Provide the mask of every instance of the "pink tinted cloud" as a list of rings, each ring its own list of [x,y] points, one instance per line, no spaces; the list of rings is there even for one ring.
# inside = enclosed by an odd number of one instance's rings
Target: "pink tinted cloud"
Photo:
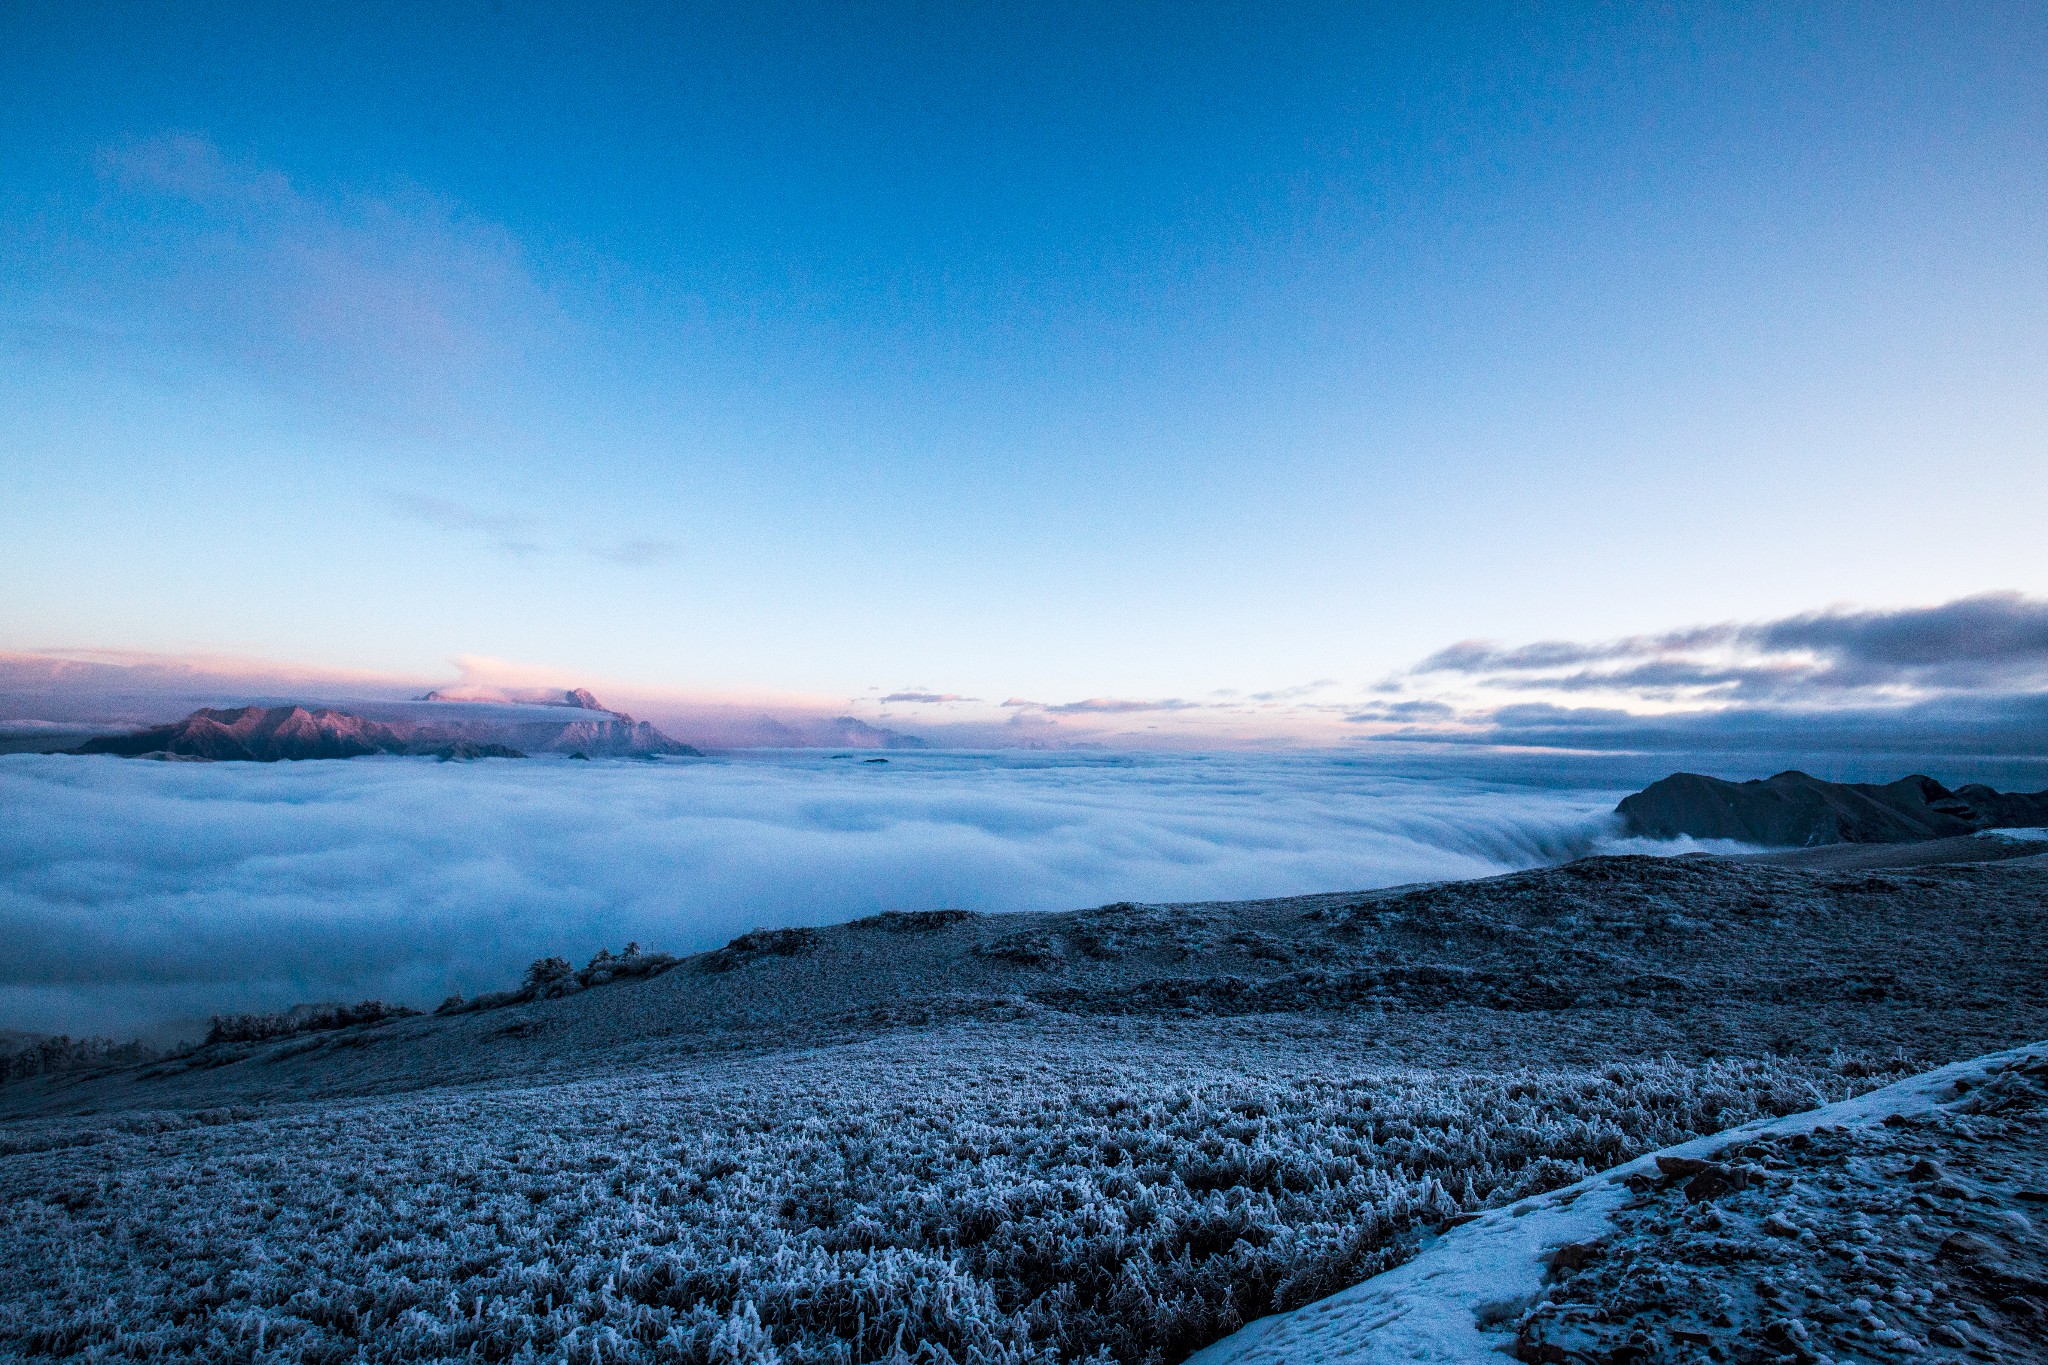
[[[1002,703],[1002,707],[1038,711],[1054,715],[1114,715],[1205,710],[1204,704],[1176,699],[1148,700],[1108,698],[1090,698],[1064,703],[1053,704],[1012,697]]]

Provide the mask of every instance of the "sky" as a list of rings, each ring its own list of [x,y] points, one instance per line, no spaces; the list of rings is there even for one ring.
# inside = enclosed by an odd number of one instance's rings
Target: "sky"
[[[1328,742],[1428,733],[1476,742],[1637,743],[1669,714],[1733,742],[1820,709],[1857,745],[1874,724],[2012,753],[2048,747],[2048,176],[2048,10],[2037,4],[1797,6],[167,6],[19,3],[0,20],[0,680],[102,665],[270,691],[296,680],[588,684],[662,714],[845,713],[967,740]]]

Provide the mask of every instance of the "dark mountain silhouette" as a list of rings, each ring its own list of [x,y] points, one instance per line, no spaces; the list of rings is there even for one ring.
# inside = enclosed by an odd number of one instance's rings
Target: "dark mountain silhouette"
[[[1789,770],[1769,778],[1738,783],[1692,773],[1675,773],[1622,800],[1616,808],[1630,834],[1656,838],[1691,837],[1725,839],[1773,847],[1801,847],[1845,843],[1896,843],[1968,835],[1986,829],[2048,825],[2048,793],[2006,794],[1976,783],[1952,791],[1928,776],[1912,775],[1888,784],[1834,783]]]
[[[498,743],[481,743],[470,740],[457,740],[430,751],[430,756],[446,761],[464,761],[483,758],[522,758],[526,756],[522,751]]]

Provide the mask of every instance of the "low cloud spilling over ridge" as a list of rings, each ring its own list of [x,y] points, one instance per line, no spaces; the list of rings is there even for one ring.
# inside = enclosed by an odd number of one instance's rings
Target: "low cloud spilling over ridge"
[[[437,762],[401,758],[301,764],[169,764],[51,755],[0,756],[0,931],[0,1028],[79,1034],[182,1025],[188,1035],[211,1012],[370,996],[430,1007],[446,993],[503,987],[542,954],[589,955],[632,939],[672,952],[708,949],[751,927],[839,921],[882,910],[955,906],[984,911],[1072,908],[1122,899],[1179,900],[1287,894],[1498,872],[1584,853],[1607,833],[1612,787],[1513,782],[1320,756],[1146,757],[893,755],[885,766],[817,753],[733,762]]]

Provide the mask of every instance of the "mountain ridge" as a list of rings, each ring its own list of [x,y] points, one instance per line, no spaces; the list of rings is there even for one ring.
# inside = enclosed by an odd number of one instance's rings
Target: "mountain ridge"
[[[540,752],[606,757],[702,756],[700,750],[672,739],[651,724],[602,706],[587,690],[565,693],[563,721],[495,721],[467,719],[375,720],[338,708],[289,705],[198,709],[180,720],[119,735],[97,737],[67,752],[75,754],[251,762],[334,760],[377,755],[433,756],[444,759],[517,758]]]
[[[1736,782],[1688,772],[1674,773],[1623,799],[1615,808],[1628,833],[1641,837],[1723,839],[1771,847],[1808,847],[1846,843],[1902,843],[1969,835],[1991,829],[2048,825],[2048,792],[2006,794],[1981,784],[1966,784],[1953,791],[1931,777],[1916,773],[1887,784],[1830,782],[1793,769],[1764,779]]]

